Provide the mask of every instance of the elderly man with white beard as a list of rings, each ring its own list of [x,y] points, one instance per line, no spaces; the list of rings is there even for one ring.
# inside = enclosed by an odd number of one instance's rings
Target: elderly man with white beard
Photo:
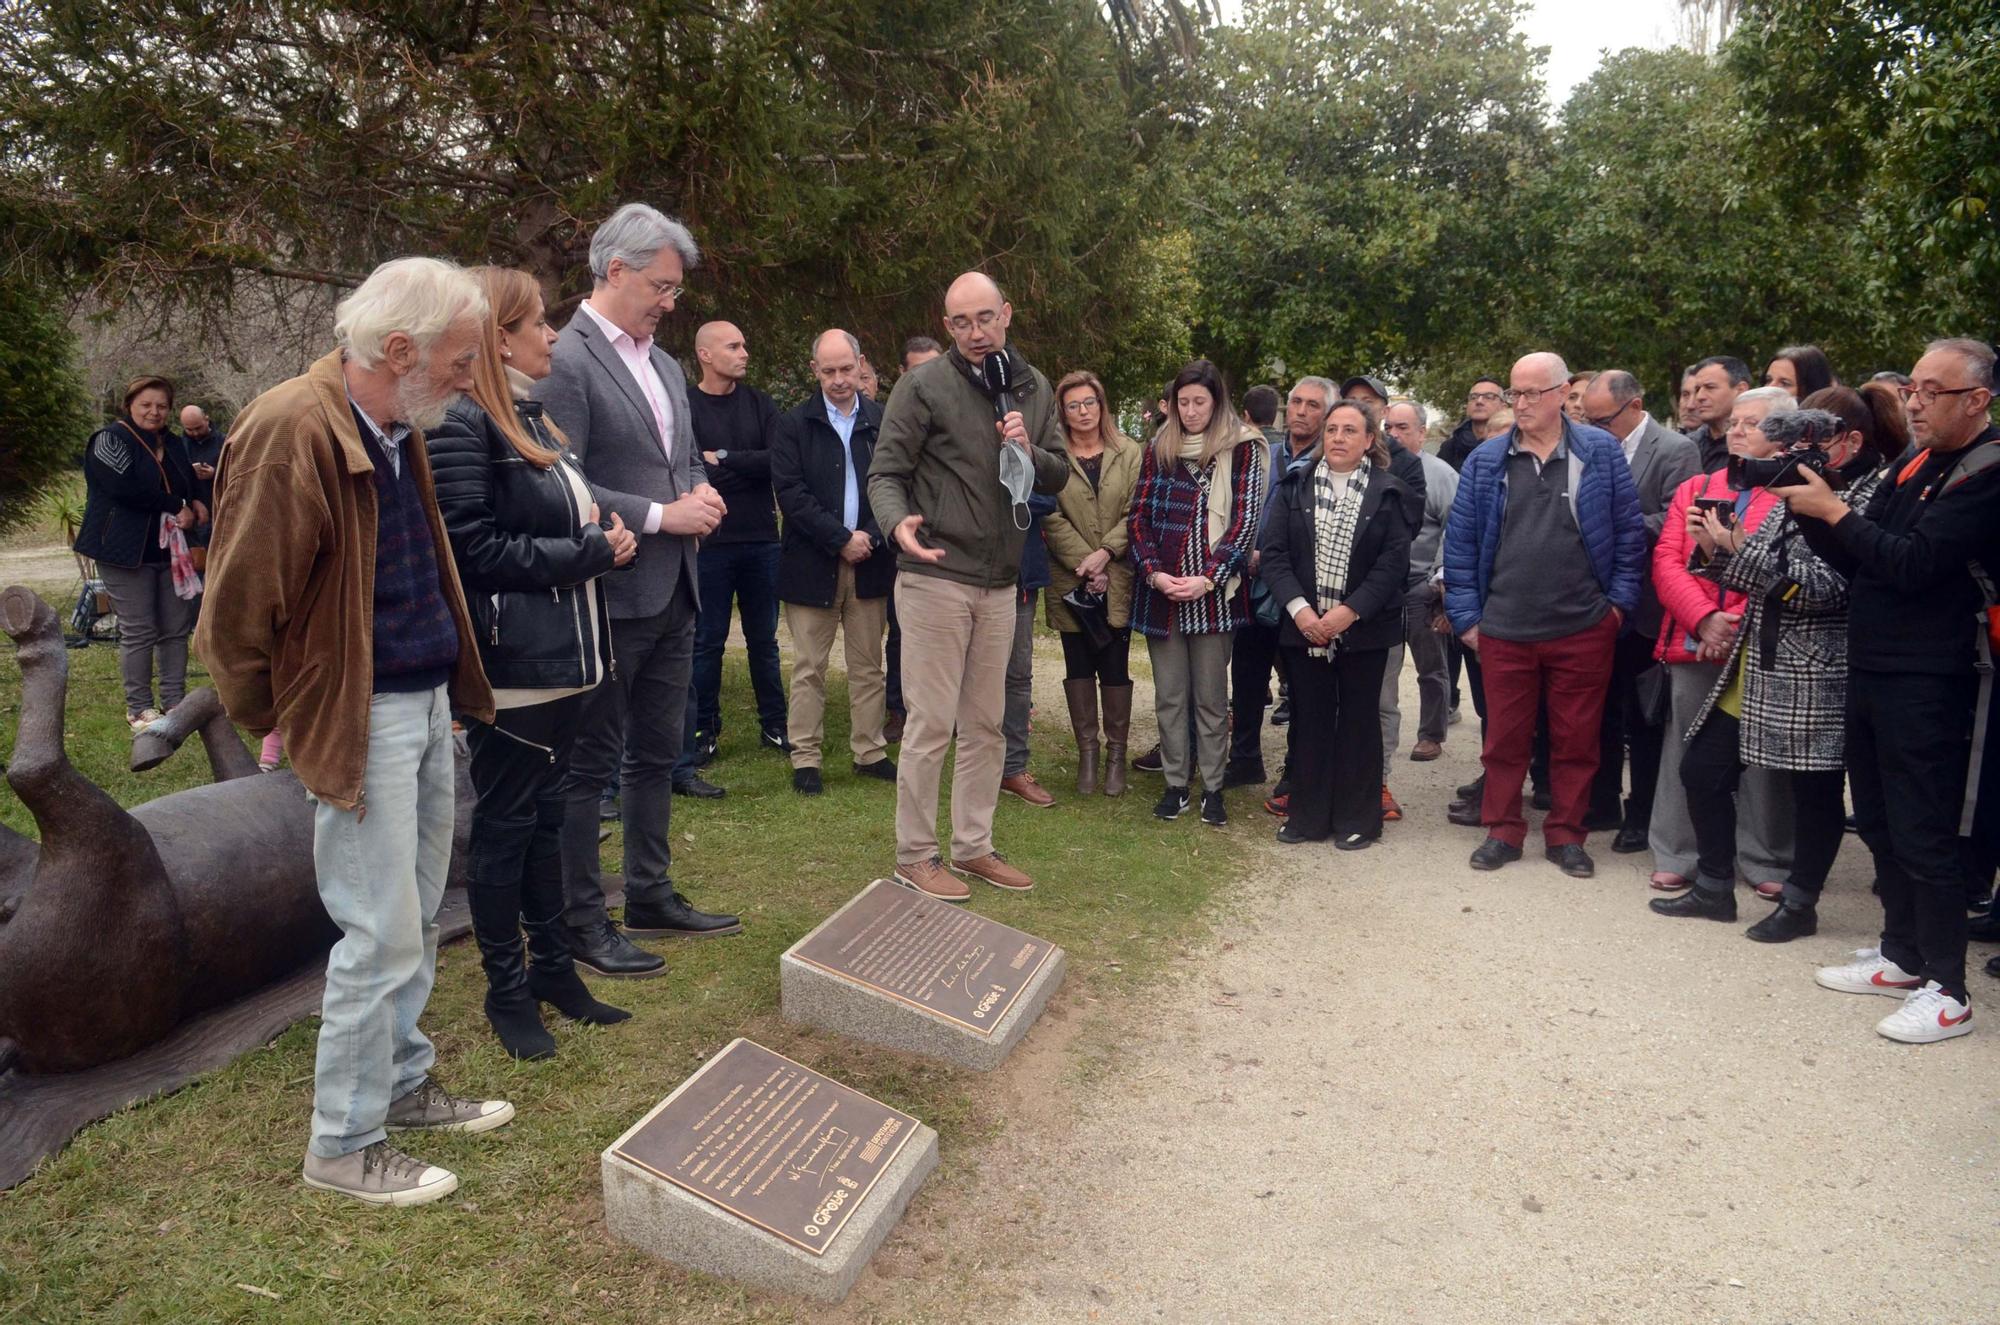
[[[315,801],[315,858],[319,896],[343,936],[330,951],[316,1064],[314,1117],[303,1170],[306,1184],[380,1205],[421,1205],[454,1191],[456,1175],[403,1154],[387,1140],[389,1131],[487,1132],[512,1120],[511,1103],[453,1098],[430,1074],[436,1052],[416,1025],[431,992],[454,817],[453,711],[492,722],[494,708],[434,493],[422,435],[469,386],[488,305],[477,282],[451,263],[406,257],[381,266],[336,308],[335,351],[252,402],[239,417],[216,479],[215,529],[208,566],[209,599],[195,641],[231,717],[257,735],[282,728],[295,771]]]

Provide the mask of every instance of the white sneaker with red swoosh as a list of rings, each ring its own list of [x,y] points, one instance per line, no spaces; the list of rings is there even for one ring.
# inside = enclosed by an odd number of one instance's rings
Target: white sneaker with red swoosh
[[[1882,956],[1878,948],[1855,950],[1853,961],[1845,965],[1818,968],[1815,976],[1816,982],[1823,987],[1842,992],[1884,995],[1901,999],[1906,997],[1923,983],[1920,977],[1905,971],[1892,961]]]
[[[1893,1040],[1914,1044],[1930,1043],[1966,1034],[1971,1030],[1969,1005],[1951,995],[1932,980],[1909,996],[1901,1007],[1878,1023],[1877,1033]]]

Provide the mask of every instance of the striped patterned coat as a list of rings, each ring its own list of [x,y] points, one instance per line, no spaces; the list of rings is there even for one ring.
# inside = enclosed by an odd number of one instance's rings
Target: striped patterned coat
[[[1136,578],[1132,625],[1145,636],[1165,638],[1177,629],[1184,634],[1217,634],[1241,629],[1249,620],[1250,559],[1255,550],[1269,482],[1267,446],[1259,431],[1246,429],[1231,453],[1231,488],[1227,526],[1214,548],[1201,556],[1199,573],[1217,584],[1217,590],[1191,603],[1176,603],[1149,585],[1153,574],[1186,575],[1184,559],[1190,538],[1206,539],[1207,508],[1201,478],[1190,464],[1176,460],[1162,467],[1153,446],[1146,446],[1129,521],[1130,553]]]
[[[1847,579],[1811,551],[1789,510],[1779,503],[1735,556],[1720,556],[1703,571],[1727,589],[1748,595],[1732,655],[1687,733],[1689,740],[1702,727],[1728,685],[1739,658],[1744,671],[1738,758],[1749,766],[1786,771],[1828,771],[1844,768],[1848,593]],[[1850,506],[1864,506],[1882,477],[1880,471],[1846,488],[1842,495]],[[1768,667],[1760,643],[1767,613],[1779,612],[1774,654]],[[1798,593],[1774,609],[1766,594],[1788,577],[1799,585]]]

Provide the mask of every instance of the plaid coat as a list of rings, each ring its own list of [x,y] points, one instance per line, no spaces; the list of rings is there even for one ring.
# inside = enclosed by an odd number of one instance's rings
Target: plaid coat
[[[1788,509],[1779,503],[1736,555],[1718,557],[1703,573],[1717,579],[1724,588],[1748,595],[1732,655],[1689,729],[1689,740],[1700,729],[1727,688],[1739,657],[1744,671],[1738,758],[1749,766],[1786,771],[1829,771],[1844,768],[1848,595],[1847,579],[1811,551]],[[1880,471],[1849,487],[1842,495],[1851,507],[1864,505],[1880,480]],[[1766,615],[1778,611],[1775,651],[1768,667],[1760,644]],[[1797,594],[1773,608],[1767,593],[1788,577],[1800,586]]]
[[[1201,572],[1219,588],[1189,605],[1177,604],[1149,585],[1154,573],[1183,574],[1183,557],[1189,538],[1205,538],[1207,514],[1199,482],[1187,462],[1175,461],[1161,467],[1154,446],[1146,445],[1129,520],[1130,553],[1136,580],[1131,624],[1147,637],[1165,637],[1173,633],[1178,618],[1193,621],[1184,634],[1228,633],[1247,625],[1250,558],[1257,546],[1260,520],[1266,502],[1268,449],[1260,433],[1247,427],[1232,452],[1229,521],[1215,548],[1204,556]]]

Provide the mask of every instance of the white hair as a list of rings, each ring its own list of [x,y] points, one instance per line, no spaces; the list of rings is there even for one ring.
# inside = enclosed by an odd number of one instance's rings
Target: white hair
[[[609,278],[611,262],[616,260],[637,271],[648,267],[662,250],[670,247],[678,253],[687,268],[699,265],[701,253],[690,232],[684,224],[643,203],[628,203],[618,209],[592,236],[589,253],[590,269],[595,280],[601,283]]]
[[[1339,392],[1335,384],[1325,377],[1309,375],[1300,377],[1291,390],[1295,392],[1301,388],[1317,389],[1322,393],[1329,410],[1340,398]]]
[[[1413,412],[1415,422],[1420,430],[1427,430],[1429,425],[1429,417],[1427,409],[1420,403],[1413,399],[1397,399],[1384,407],[1383,412],[1385,420],[1388,411],[1398,406],[1406,407]]]
[[[1522,357],[1515,367],[1532,365],[1536,367],[1545,368],[1550,372],[1554,380],[1554,385],[1566,385],[1571,374],[1564,360],[1559,354],[1544,351],[1531,353]]]
[[[340,301],[335,312],[334,334],[337,346],[360,368],[370,368],[380,361],[386,340],[397,331],[409,336],[421,353],[427,353],[442,334],[469,318],[482,323],[490,314],[487,300],[477,279],[450,262],[430,258],[410,257],[391,260],[377,267],[362,284]]]
[[[1770,402],[1772,406],[1768,412],[1788,412],[1798,409],[1796,398],[1790,393],[1779,387],[1767,386],[1749,389],[1742,392],[1735,398],[1735,404],[1740,405],[1745,403]]]

